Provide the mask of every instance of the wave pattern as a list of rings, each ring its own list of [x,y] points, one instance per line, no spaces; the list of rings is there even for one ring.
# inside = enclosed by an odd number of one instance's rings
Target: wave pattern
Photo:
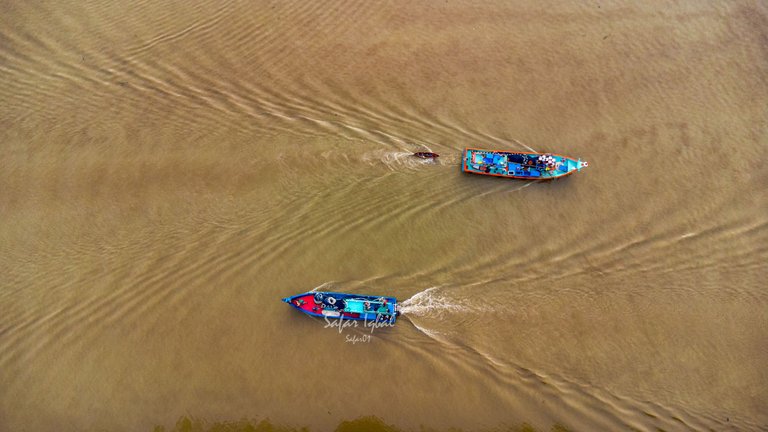
[[[757,4],[678,5],[659,14],[654,5],[558,6],[414,2],[406,4],[210,1],[119,4],[92,1],[4,5],[0,21],[0,137],[6,155],[0,175],[0,205],[5,219],[0,236],[0,430],[146,429],[184,412],[217,421],[264,413],[281,425],[327,429],[346,419],[373,414],[402,428],[477,428],[526,423],[546,430],[554,424],[574,430],[765,430],[766,292],[763,287],[768,237],[764,130],[766,10]],[[278,302],[281,297],[311,289],[390,294],[402,299],[404,318],[394,330],[326,329],[322,320],[302,320]],[[469,146],[519,150],[550,150],[590,160],[589,170],[552,183],[523,183],[461,174],[461,149]],[[427,161],[411,156],[416,150],[441,153],[440,159]],[[345,343],[347,334],[373,336],[366,344]],[[428,409],[422,395],[433,395]]]

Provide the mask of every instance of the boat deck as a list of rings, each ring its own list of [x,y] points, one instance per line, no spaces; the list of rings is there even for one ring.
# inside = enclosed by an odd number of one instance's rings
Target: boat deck
[[[283,299],[283,301],[290,304],[297,309],[307,314],[319,317],[340,318],[354,320],[379,321],[383,318],[391,322],[395,322],[395,307],[398,301],[392,297],[364,296],[340,293],[314,292],[306,293]]]
[[[463,164],[463,171],[471,173],[485,175],[524,179],[541,180],[559,178],[570,174],[586,166],[585,162],[560,155],[528,152],[514,152],[474,149],[466,149]]]

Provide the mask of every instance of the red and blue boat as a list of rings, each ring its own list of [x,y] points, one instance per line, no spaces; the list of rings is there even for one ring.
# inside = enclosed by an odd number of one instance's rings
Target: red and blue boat
[[[522,152],[514,152],[498,150],[487,150],[471,148],[467,148],[464,153],[463,164],[463,171],[469,173],[492,176],[531,180],[545,180],[561,178],[579,171],[589,165],[586,161],[552,153]]]
[[[392,297],[314,291],[283,298],[282,300],[302,312],[312,316],[350,320],[363,320],[371,322],[385,322],[393,324],[400,313],[396,298]]]

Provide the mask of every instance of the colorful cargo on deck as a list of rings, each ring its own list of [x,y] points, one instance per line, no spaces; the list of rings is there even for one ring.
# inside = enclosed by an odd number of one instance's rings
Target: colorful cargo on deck
[[[281,299],[285,302],[302,312],[312,316],[351,320],[363,320],[371,322],[385,322],[393,324],[400,313],[396,298],[391,297],[325,292],[309,292]]]
[[[524,152],[514,152],[495,150],[487,150],[469,148],[465,149],[462,168],[464,172],[476,174],[530,180],[546,180],[564,177],[578,171],[588,166],[588,162],[560,155],[548,153]]]

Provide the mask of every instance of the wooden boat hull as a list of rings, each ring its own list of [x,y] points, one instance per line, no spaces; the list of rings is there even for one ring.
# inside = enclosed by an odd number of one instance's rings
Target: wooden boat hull
[[[464,152],[462,167],[463,171],[474,174],[529,180],[549,180],[568,176],[588,166],[588,162],[560,155],[548,153],[524,152],[514,152],[498,150],[490,150],[467,148]]]
[[[371,322],[386,322],[393,325],[399,313],[399,309],[396,298],[392,297],[326,292],[308,292],[281,299],[301,312],[317,317],[350,320],[363,320]]]

